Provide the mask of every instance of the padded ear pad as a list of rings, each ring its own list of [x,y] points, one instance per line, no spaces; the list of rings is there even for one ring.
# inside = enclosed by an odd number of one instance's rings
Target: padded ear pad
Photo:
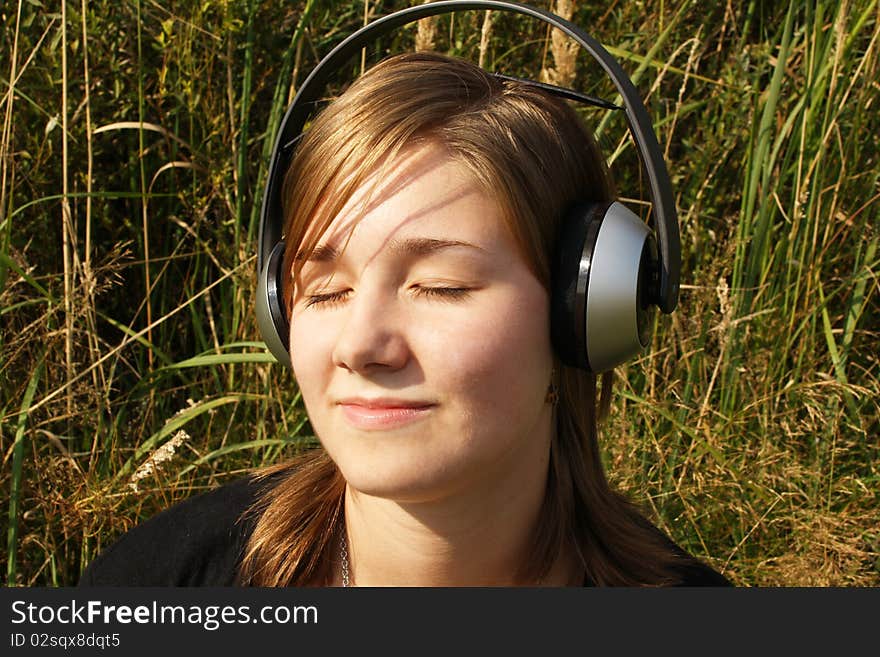
[[[288,367],[292,367],[290,356],[288,349],[290,326],[284,306],[282,293],[284,245],[282,241],[275,245],[269,256],[263,269],[259,274],[256,296],[256,311],[258,326],[268,348],[278,361]]]
[[[603,372],[621,364],[647,347],[650,341],[652,324],[651,307],[656,302],[657,248],[653,234],[641,219],[619,202],[591,203],[578,202],[571,207],[562,221],[557,241],[551,292],[551,330],[555,351],[565,364],[595,372]]]

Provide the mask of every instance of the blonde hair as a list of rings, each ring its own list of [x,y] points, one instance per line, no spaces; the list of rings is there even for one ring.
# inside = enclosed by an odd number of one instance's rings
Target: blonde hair
[[[418,140],[440,143],[500,205],[526,260],[539,280],[549,289],[552,254],[559,222],[573,200],[610,200],[615,195],[600,150],[572,107],[530,84],[498,79],[470,63],[434,53],[420,52],[391,57],[375,66],[318,115],[298,146],[284,183],[285,241],[284,271],[297,277],[301,265],[297,253],[307,258],[334,217],[375,170]],[[595,375],[557,363],[559,397],[545,500],[530,555],[518,574],[521,581],[535,581],[544,576],[565,545],[573,545],[589,581],[596,584],[642,585],[665,584],[673,580],[677,555],[656,529],[624,498],[610,489],[604,473],[598,442],[598,419],[610,401],[611,376],[603,377],[601,409],[597,404],[597,383]],[[317,585],[330,583],[345,483],[336,466],[320,448],[289,462],[263,471],[260,476],[280,477],[252,509],[256,521],[240,571],[240,582],[259,585]],[[292,307],[293,284],[283,290],[287,309]]]

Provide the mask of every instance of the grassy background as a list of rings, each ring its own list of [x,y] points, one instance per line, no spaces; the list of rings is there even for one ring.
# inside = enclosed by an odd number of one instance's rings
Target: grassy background
[[[72,0],[60,3],[14,0],[0,8],[0,483],[6,539],[0,548],[9,585],[71,585],[96,552],[135,523],[178,500],[289,455],[314,441],[291,377],[265,355],[252,313],[257,211],[275,127],[294,90],[321,55],[366,20],[412,3],[314,0],[277,3],[237,0],[164,3],[151,0]],[[622,370],[604,447],[613,481],[646,506],[670,535],[741,585],[880,585],[880,506],[878,498],[878,283],[880,11],[877,0],[794,2],[540,2],[536,4],[571,15],[619,57],[646,99],[668,158],[681,218],[684,284],[679,312],[659,322],[652,352]],[[613,89],[582,56],[577,59],[540,24],[516,16],[467,12],[401,31],[377,45],[368,59],[426,44],[513,74],[553,80],[613,99]],[[587,109],[626,197],[644,197],[635,157],[619,117]]]

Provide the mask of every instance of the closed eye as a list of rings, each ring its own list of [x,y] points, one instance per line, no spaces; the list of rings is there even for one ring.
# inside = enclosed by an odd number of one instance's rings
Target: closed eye
[[[448,300],[454,300],[466,298],[470,292],[469,288],[448,287],[438,286],[416,286],[414,290],[416,294],[427,297],[437,297]]]
[[[451,301],[466,298],[470,292],[469,288],[450,287],[438,286],[414,286],[412,289],[416,295],[432,298],[437,298]],[[320,306],[330,307],[345,300],[352,290],[348,289],[327,293],[309,295],[306,299],[306,307]]]
[[[322,305],[331,306],[344,300],[351,290],[341,290],[335,292],[309,295],[306,300],[306,307],[311,307],[317,305]]]

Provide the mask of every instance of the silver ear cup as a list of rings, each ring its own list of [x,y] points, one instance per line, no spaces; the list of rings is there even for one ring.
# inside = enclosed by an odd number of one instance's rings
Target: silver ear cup
[[[588,361],[593,372],[603,372],[623,363],[646,348],[650,341],[650,322],[649,308],[653,302],[650,282],[653,258],[656,251],[653,235],[647,225],[635,214],[619,202],[614,202],[608,208],[598,230],[589,268],[589,278],[586,288],[586,301],[584,305],[585,341]]]
[[[272,250],[259,276],[256,294],[256,314],[258,326],[265,343],[271,352],[279,362],[288,367],[292,367],[288,349],[289,335],[289,324],[284,307],[281,283],[283,279],[282,267],[284,252],[284,242],[279,242]]]

